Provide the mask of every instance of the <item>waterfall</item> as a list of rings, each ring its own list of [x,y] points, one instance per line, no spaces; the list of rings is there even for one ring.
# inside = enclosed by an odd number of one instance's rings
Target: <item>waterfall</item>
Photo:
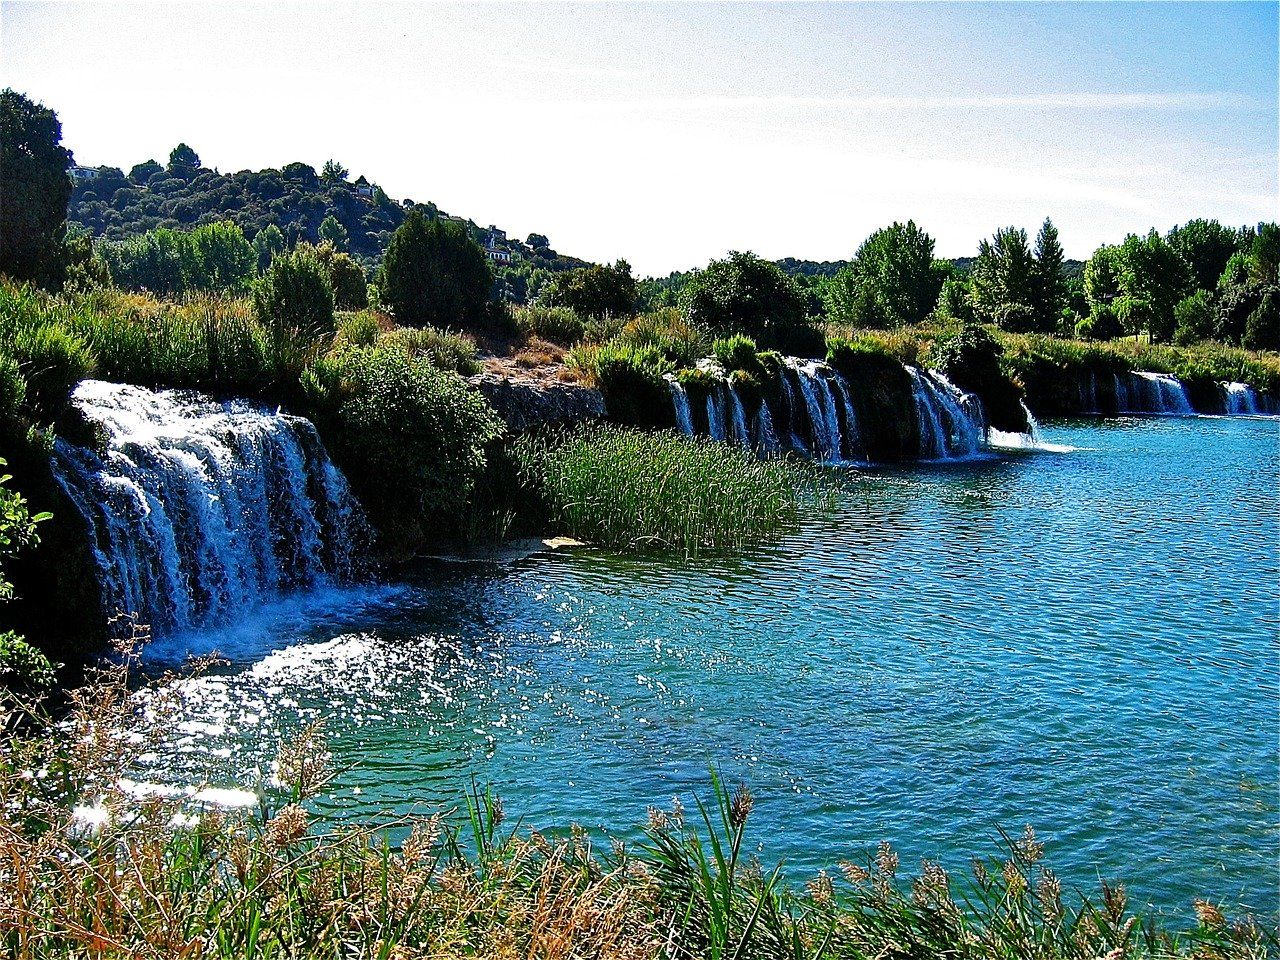
[[[1099,413],[1097,394],[1097,380],[1095,371],[1090,368],[1087,372],[1087,378],[1081,377],[1079,381],[1079,391],[1080,411],[1086,413]]]
[[[940,373],[907,366],[911,378],[913,398],[919,435],[919,457],[923,460],[936,460],[972,456],[981,450],[986,434],[985,414],[977,397],[959,390]]]
[[[88,525],[107,616],[132,615],[159,635],[226,622],[232,615],[280,593],[352,578],[357,571],[361,544],[368,539],[362,512],[308,420],[235,402],[221,403],[192,392],[156,391],[86,379],[73,392],[73,404],[102,438],[99,450],[57,439],[53,459],[55,476]]]
[[[681,433],[691,436],[695,433],[692,417],[692,413],[687,393],[683,386],[673,374],[667,374],[666,378],[673,402],[677,426]]]
[[[1041,426],[1026,403],[1020,401],[1028,426],[1027,433],[1017,433],[1001,431],[993,427],[988,429],[988,445],[998,449],[1065,453],[1075,451],[1079,448],[1067,445],[1048,442],[1043,438]]]
[[[726,390],[729,400],[730,421],[732,428],[733,439],[739,446],[751,447],[751,440],[746,421],[745,410],[735,386],[730,383],[726,385]]]
[[[1220,385],[1223,391],[1224,409],[1228,415],[1243,416],[1260,416],[1269,415],[1275,408],[1269,397],[1259,394],[1247,384],[1239,382],[1222,382]]]
[[[843,379],[824,362],[812,360],[804,361],[794,358],[784,358],[785,367],[792,372],[800,388],[811,444],[807,450],[811,455],[824,460],[840,460],[851,459],[857,455],[858,444],[856,418]],[[789,402],[790,412],[795,424],[798,404]],[[840,394],[839,409],[836,396]],[[799,435],[793,426],[793,435]]]
[[[1194,413],[1181,382],[1174,377],[1167,374],[1144,371],[1132,371],[1131,378],[1141,399],[1140,411],[1165,414],[1189,415]]]

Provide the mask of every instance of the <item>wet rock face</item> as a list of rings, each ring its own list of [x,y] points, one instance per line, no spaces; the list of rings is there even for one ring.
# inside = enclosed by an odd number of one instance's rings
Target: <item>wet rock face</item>
[[[576,384],[551,381],[513,378],[492,372],[484,372],[469,380],[494,408],[512,433],[516,433],[551,425],[566,425],[601,418],[606,414],[604,399],[599,390]]]

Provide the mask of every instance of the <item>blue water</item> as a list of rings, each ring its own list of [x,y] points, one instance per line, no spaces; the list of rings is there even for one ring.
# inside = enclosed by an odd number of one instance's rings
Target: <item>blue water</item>
[[[492,783],[529,826],[582,825],[633,836],[647,806],[706,793],[710,764],[755,790],[754,835],[764,859],[785,858],[796,881],[890,839],[910,867],[929,856],[962,873],[972,856],[996,853],[1000,832],[1034,824],[1067,888],[1093,892],[1100,878],[1125,881],[1133,901],[1182,915],[1198,895],[1274,915],[1280,854],[1280,644],[1278,640],[1280,435],[1275,421],[1201,418],[1068,421],[1047,427],[1047,439],[1076,448],[1072,452],[1015,454],[945,467],[849,471],[835,512],[811,518],[783,541],[735,558],[691,561],[622,558],[594,550],[541,554],[506,564],[424,563],[407,582],[266,611],[236,632],[187,639],[152,651],[155,661],[216,645],[232,664],[185,686],[187,722],[157,762],[157,773],[252,787],[264,777],[278,739],[307,719],[324,718],[341,773],[323,804],[335,816],[456,804],[470,776]]]

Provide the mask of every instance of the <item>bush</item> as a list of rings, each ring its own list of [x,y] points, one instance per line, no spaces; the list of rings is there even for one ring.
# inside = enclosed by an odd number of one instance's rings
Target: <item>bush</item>
[[[602,345],[581,345],[568,355],[567,365],[578,372],[585,381],[601,389],[609,417],[616,422],[639,427],[658,428],[675,426],[674,407],[665,375],[674,372],[676,366],[655,346],[633,346],[624,342],[612,341]]]
[[[762,372],[756,344],[751,338],[738,334],[727,338],[716,340],[712,347],[712,354],[726,371],[742,370],[750,373]]]
[[[477,373],[480,368],[477,359],[477,347],[474,340],[469,336],[427,326],[419,328],[407,327],[396,328],[381,336],[380,345],[387,349],[401,350],[411,357],[425,359],[438,369],[453,371],[466,375]]]
[[[776,265],[749,252],[733,252],[724,260],[713,260],[707,268],[694,274],[681,293],[681,302],[690,321],[716,334],[746,333],[762,345],[778,348],[795,327],[809,327],[803,294],[793,280]]]
[[[338,348],[351,347],[372,346],[378,341],[383,325],[376,313],[366,310],[345,314],[338,318],[335,344]]]
[[[806,498],[827,492],[816,470],[786,461],[762,461],[749,451],[701,438],[693,439],[669,433],[649,433],[607,425],[596,425],[550,439],[522,438],[515,447],[527,481],[546,498],[552,519],[568,534],[598,544],[631,550],[663,549],[687,553],[752,545],[794,523]]]
[[[338,251],[331,242],[326,241],[315,248],[316,256],[324,267],[328,275],[336,309],[361,310],[369,305],[368,286],[363,268],[350,255]]]
[[[584,317],[630,316],[634,314],[637,300],[637,284],[627,261],[619,260],[613,266],[596,264],[563,272],[555,275],[538,295],[539,304],[549,307],[565,307]]]
[[[376,347],[354,349],[319,361],[303,377],[320,430],[331,455],[345,473],[379,531],[381,542],[392,550],[411,550],[424,540],[449,535],[486,463],[485,447],[501,433],[502,423],[485,401],[454,373],[439,371],[430,361],[393,345],[380,344]]]
[[[95,369],[93,356],[84,340],[59,326],[45,325],[28,327],[18,331],[10,346],[26,384],[26,404],[35,422],[50,424],[57,420],[67,406],[71,390]]]
[[[56,675],[54,666],[47,657],[17,634],[11,632],[0,632],[0,688],[7,688],[14,691],[26,692],[52,687]]]
[[[301,245],[292,252],[275,257],[266,272],[254,287],[253,302],[258,319],[272,334],[273,338],[283,338],[292,330],[307,338],[332,337],[335,331],[334,295],[327,269],[313,247]]]
[[[1003,349],[986,329],[976,324],[965,324],[959,333],[939,343],[935,349],[934,366],[962,390],[976,394],[982,401],[991,426],[1005,432],[1025,432],[1031,429],[1021,402],[1021,393],[1002,369]]]
[[[1280,289],[1274,286],[1265,289],[1258,305],[1248,317],[1241,343],[1246,349],[1257,350],[1280,350]]]
[[[487,309],[493,278],[484,251],[472,240],[463,226],[457,222],[438,220],[428,221],[419,210],[412,210],[393,235],[386,250],[379,280],[380,295],[400,324],[411,326],[459,327],[474,330],[485,327],[491,319]]]
[[[653,347],[665,358],[680,367],[691,366],[709,352],[710,344],[705,334],[699,327],[690,323],[677,308],[667,308],[640,315],[625,323],[614,339],[620,343],[635,347]]]
[[[536,305],[514,308],[513,318],[517,327],[525,337],[539,339],[562,346],[571,346],[581,341],[586,334],[587,322],[572,309],[564,306],[554,306]]]

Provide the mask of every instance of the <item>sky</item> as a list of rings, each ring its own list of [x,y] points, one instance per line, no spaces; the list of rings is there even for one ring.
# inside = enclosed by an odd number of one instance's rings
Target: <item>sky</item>
[[[1278,219],[1278,8],[1277,3],[721,4],[60,4],[0,2],[0,81],[56,110],[77,163],[124,168],[189,142],[206,165],[226,172],[335,158],[397,199],[411,198],[517,235],[545,233],[556,250],[597,261],[626,258],[640,275],[660,275],[747,248],[769,258],[846,259],[874,228],[912,217],[936,238],[939,256],[971,255],[982,237],[1009,223],[1034,230],[1047,215],[1058,225],[1068,257],[1085,258],[1099,244],[1203,215],[1236,224]]]

